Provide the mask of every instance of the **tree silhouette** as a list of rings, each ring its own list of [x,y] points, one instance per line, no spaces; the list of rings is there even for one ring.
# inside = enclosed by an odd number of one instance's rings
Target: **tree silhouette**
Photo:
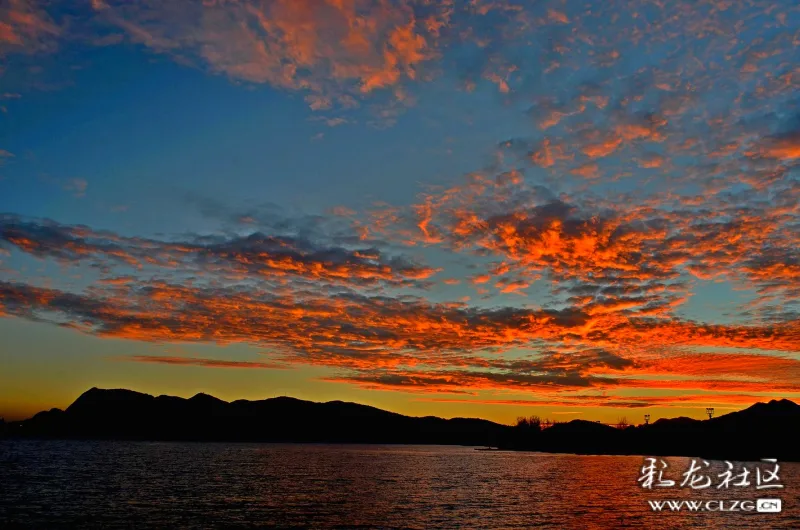
[[[534,415],[527,418],[525,417],[518,417],[517,420],[516,427],[521,430],[527,432],[540,432],[542,428],[542,422],[539,416]]]

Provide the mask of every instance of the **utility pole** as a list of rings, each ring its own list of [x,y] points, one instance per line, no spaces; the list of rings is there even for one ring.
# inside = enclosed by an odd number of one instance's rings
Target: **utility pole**
[[[644,417],[646,426],[648,423],[649,425],[650,416],[651,418],[650,414],[646,414]]]
[[[714,408],[712,407],[708,407],[707,409],[706,407],[706,412],[710,420],[712,418],[714,414]]]

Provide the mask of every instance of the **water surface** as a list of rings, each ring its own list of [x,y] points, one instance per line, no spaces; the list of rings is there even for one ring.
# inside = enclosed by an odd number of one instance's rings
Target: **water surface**
[[[800,528],[799,492],[800,464],[781,463],[780,475],[784,490],[757,491],[755,487],[720,490],[665,489],[653,491],[643,490],[638,483],[643,457],[585,456],[475,450],[467,447],[288,444],[251,444],[0,441],[0,527],[71,528],[512,528]],[[781,514],[745,513],[652,513],[647,499],[753,499],[778,496],[785,504]],[[689,468],[689,459],[669,458],[668,463],[677,475]],[[713,463],[715,473],[723,471],[723,463]]]

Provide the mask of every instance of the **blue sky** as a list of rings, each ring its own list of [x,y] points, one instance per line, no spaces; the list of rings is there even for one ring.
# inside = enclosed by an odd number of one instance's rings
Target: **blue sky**
[[[798,301],[800,297],[800,214],[797,41],[800,10],[792,1],[747,3],[616,1],[591,8],[582,2],[298,1],[160,2],[11,0],[0,9],[0,194],[0,356],[0,416],[21,417],[50,406],[65,406],[88,386],[123,386],[149,392],[188,395],[201,390],[228,399],[292,395],[309,399],[349,399],[409,413],[489,417],[503,422],[528,413],[613,419],[626,414],[701,415],[706,405],[735,409],[772,396],[795,398],[800,392]]]

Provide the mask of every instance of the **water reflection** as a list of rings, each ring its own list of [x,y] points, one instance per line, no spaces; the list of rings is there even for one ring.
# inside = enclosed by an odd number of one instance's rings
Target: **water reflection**
[[[485,452],[459,447],[297,445],[249,445],[235,444],[34,442],[0,442],[0,526],[72,527],[203,528],[221,527],[414,528],[686,528],[800,528],[797,487],[800,482],[800,464],[782,463],[780,474],[785,490],[760,492],[752,488],[692,490],[679,488],[643,490],[638,482],[643,457],[552,455],[535,453]],[[785,509],[781,514],[739,513],[652,513],[647,499],[688,499],[695,500],[754,499],[765,496],[782,498]],[[679,473],[688,468],[689,459],[669,458],[670,467]],[[713,462],[713,476],[725,470],[721,462]]]

